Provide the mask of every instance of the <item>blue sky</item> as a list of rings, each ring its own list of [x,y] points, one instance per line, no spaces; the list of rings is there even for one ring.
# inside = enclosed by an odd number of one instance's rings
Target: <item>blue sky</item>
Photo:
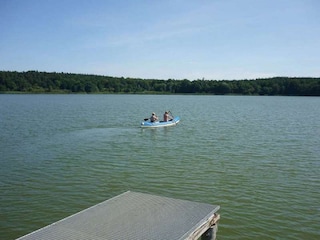
[[[93,74],[120,77],[131,77],[159,79],[196,79],[217,80],[250,79],[279,76],[300,77],[320,77],[320,0],[139,0],[62,0],[0,0],[0,70],[19,71],[35,70],[39,71]]]

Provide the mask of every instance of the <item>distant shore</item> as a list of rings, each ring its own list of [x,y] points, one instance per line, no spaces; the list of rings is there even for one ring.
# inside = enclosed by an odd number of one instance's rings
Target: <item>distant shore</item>
[[[199,79],[191,81],[186,79],[180,80],[171,79],[165,80],[150,79],[128,78],[81,74],[31,71],[24,72],[6,71],[0,71],[0,93],[8,93],[12,94],[23,93],[30,93],[35,94],[39,93],[62,94],[90,93],[101,94],[189,94],[212,95],[266,95],[270,96],[274,95],[281,96],[320,96],[320,78],[300,77],[283,77],[265,78],[249,80],[209,80]]]

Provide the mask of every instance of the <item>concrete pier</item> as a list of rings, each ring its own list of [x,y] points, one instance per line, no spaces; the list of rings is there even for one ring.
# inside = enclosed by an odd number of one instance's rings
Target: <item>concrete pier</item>
[[[170,240],[181,239],[195,240],[201,238],[201,239],[212,240],[216,238],[217,226],[220,216],[217,212],[220,206],[183,200],[170,198],[135,192],[128,191],[59,221],[19,238],[19,240],[43,239],[50,240],[62,239],[69,240],[85,240],[89,239],[94,240],[111,239],[150,240],[162,240],[166,239]]]

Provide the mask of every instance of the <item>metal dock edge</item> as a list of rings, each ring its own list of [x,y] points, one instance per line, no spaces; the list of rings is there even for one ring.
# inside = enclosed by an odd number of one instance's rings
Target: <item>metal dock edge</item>
[[[17,239],[22,240],[38,239],[55,240],[59,239],[70,240],[99,240],[106,239],[111,240],[115,239],[150,240],[165,240],[163,239],[178,240],[182,239],[195,240],[198,238],[212,240],[216,238],[217,224],[220,217],[217,213],[220,207],[214,205],[158,196],[142,193],[128,191],[61,220]]]

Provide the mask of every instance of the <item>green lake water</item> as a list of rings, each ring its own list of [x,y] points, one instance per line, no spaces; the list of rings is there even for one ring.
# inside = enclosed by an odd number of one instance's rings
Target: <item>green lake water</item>
[[[219,205],[220,218],[217,239],[320,239],[320,97],[212,96],[157,95],[0,95],[0,193],[0,227],[1,239],[14,239],[128,190]],[[140,121],[154,112],[161,116],[165,110],[170,110],[176,116],[180,116],[181,121],[177,126],[155,129],[140,129]]]

